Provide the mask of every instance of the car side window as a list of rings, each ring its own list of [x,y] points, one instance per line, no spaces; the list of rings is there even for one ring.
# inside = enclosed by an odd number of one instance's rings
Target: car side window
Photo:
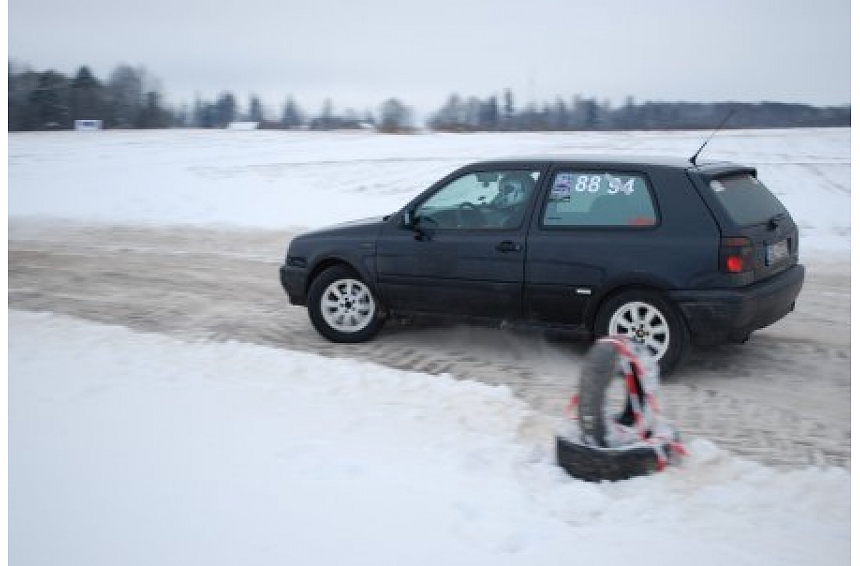
[[[542,225],[548,227],[650,227],[657,224],[657,215],[647,180],[643,175],[600,171],[563,171],[556,174],[553,179],[548,200],[542,216]]]
[[[415,219],[426,226],[441,229],[515,229],[521,225],[526,213],[539,176],[539,170],[500,170],[468,173],[448,183],[437,191],[415,209]]]

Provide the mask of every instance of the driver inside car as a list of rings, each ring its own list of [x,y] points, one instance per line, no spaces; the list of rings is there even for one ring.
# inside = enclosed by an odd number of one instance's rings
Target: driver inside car
[[[516,172],[505,175],[499,182],[499,192],[491,203],[500,213],[497,226],[505,228],[515,228],[519,226],[523,218],[529,196],[534,186],[534,180],[527,172]]]

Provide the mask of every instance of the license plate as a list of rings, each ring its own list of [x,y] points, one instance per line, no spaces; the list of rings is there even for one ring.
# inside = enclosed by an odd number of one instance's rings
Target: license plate
[[[788,257],[789,251],[788,240],[784,240],[768,245],[766,248],[766,254],[767,264],[770,265],[777,263]]]

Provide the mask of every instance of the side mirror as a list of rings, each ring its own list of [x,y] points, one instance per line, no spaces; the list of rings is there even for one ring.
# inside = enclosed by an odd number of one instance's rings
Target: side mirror
[[[416,240],[424,241],[430,239],[430,233],[426,230],[421,221],[422,217],[416,215],[414,209],[407,209],[402,213],[401,220],[401,227],[412,231]]]

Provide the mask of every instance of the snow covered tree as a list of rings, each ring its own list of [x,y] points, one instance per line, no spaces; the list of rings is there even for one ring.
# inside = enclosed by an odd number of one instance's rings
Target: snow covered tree
[[[137,123],[138,115],[143,105],[144,97],[142,69],[137,70],[128,65],[119,65],[110,74],[107,84],[107,94],[110,106],[109,119],[109,124],[121,127],[132,127]]]
[[[396,98],[390,98],[381,104],[380,109],[380,115],[378,128],[380,132],[392,133],[405,132],[409,127],[411,112],[408,107]]]
[[[237,111],[236,106],[236,100],[233,94],[229,92],[223,92],[218,97],[214,106],[214,125],[218,127],[225,127],[235,120]]]
[[[328,130],[336,128],[332,99],[326,99],[323,103],[319,116],[312,121],[311,126],[312,129],[323,130]]]
[[[301,127],[304,123],[304,121],[301,110],[293,99],[290,96],[284,104],[280,122],[282,127],[289,129],[295,129]]]
[[[465,130],[466,110],[462,101],[459,95],[455,93],[450,95],[448,99],[442,107],[432,116],[428,122],[428,126],[432,129],[442,131],[460,131]]]
[[[199,98],[195,100],[192,122],[192,126],[203,128],[211,128],[215,127],[215,110],[214,106],[211,102],[200,100]]]
[[[136,126],[140,128],[165,128],[171,125],[171,114],[161,106],[159,93],[152,91],[146,93],[145,98],[146,101],[138,115]]]
[[[67,97],[68,81],[63,75],[54,71],[47,71],[38,75],[36,87],[29,95],[28,102],[32,107],[35,129],[59,129],[71,127]]]
[[[504,90],[503,115],[503,129],[511,129],[513,126],[515,115],[515,111],[514,100],[512,91],[509,88]]]
[[[37,73],[26,67],[10,62],[8,74],[8,131],[21,131],[38,129],[38,120],[34,106],[30,102],[30,96],[37,86],[39,77]]]
[[[478,126],[479,129],[492,131],[498,129],[500,116],[497,97],[494,94],[482,103],[479,115]]]
[[[263,105],[258,96],[252,95],[250,98],[248,116],[248,120],[252,122],[262,123],[265,119],[265,113]]]
[[[107,119],[106,93],[104,88],[87,66],[82,66],[70,83],[69,103],[71,120],[89,119]]]

